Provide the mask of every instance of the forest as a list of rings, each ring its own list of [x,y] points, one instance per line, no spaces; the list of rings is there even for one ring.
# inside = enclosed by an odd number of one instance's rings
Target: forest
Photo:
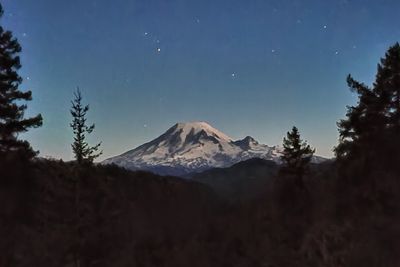
[[[225,169],[211,170],[188,179],[158,175],[142,171],[130,171],[114,165],[101,165],[94,162],[101,152],[101,144],[90,146],[85,138],[95,129],[86,123],[86,112],[90,109],[81,103],[80,90],[76,91],[71,109],[74,161],[67,162],[41,158],[28,142],[20,139],[20,134],[42,125],[42,115],[26,118],[27,101],[32,100],[32,92],[19,90],[22,80],[19,75],[21,46],[11,32],[0,27],[0,267],[31,266],[63,266],[67,267],[102,266],[155,266],[159,267],[214,266],[290,267],[297,266],[333,267],[400,266],[400,89],[400,43],[393,44],[379,62],[375,80],[371,88],[348,75],[347,84],[358,100],[356,105],[347,107],[346,117],[337,123],[340,138],[335,149],[335,158],[318,164],[309,162],[315,150],[302,140],[298,129],[294,126],[283,140],[284,151],[281,165],[261,159],[248,160]],[[229,181],[230,185],[226,188],[224,181]]]

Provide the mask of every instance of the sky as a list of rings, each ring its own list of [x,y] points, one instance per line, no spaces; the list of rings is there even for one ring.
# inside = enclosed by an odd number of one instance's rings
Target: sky
[[[0,25],[14,33],[22,46],[20,75],[24,78],[21,90],[32,90],[33,98],[28,104],[27,116],[41,113],[44,118],[44,125],[23,135],[42,156],[67,160],[72,159],[71,145],[73,136],[69,125],[71,118],[69,111],[74,91],[78,85],[83,92],[84,102],[90,105],[87,121],[96,123],[96,129],[88,140],[93,144],[102,140],[103,155],[100,160],[117,155],[153,139],[177,122],[194,121],[205,121],[235,139],[240,139],[248,135],[267,145],[281,144],[283,136],[294,124],[298,127],[304,139],[317,149],[317,155],[333,157],[332,148],[337,144],[338,136],[336,122],[345,116],[346,106],[355,104],[357,100],[347,87],[346,76],[350,73],[358,80],[372,85],[376,71],[376,65],[389,46],[400,40],[400,0],[338,0],[332,1],[310,0],[112,0],[2,0],[4,14]]]

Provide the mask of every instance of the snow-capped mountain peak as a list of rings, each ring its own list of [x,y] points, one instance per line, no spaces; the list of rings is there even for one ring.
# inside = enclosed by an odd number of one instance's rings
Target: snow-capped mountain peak
[[[190,172],[196,172],[216,167],[228,167],[238,162],[252,158],[261,158],[278,161],[281,154],[276,147],[270,147],[264,144],[260,144],[253,138],[248,136],[241,140],[235,141],[227,135],[216,129],[206,122],[189,122],[185,123],[178,123],[171,127],[163,134],[157,138],[134,149],[115,157],[110,158],[104,161],[103,164],[109,164],[113,163],[129,169],[138,169],[149,170],[161,174],[166,174],[181,175]]]
[[[250,136],[246,136],[244,139],[233,142],[240,147],[245,150],[247,150],[251,149],[260,145],[255,139]]]
[[[202,121],[193,121],[195,122],[178,123],[174,125],[171,129],[173,129],[177,132],[181,132],[182,136],[188,136],[189,134],[194,135],[198,134],[203,131],[203,134],[207,134],[208,136],[217,138],[218,139],[230,142],[233,139],[228,136],[220,131],[214,128],[206,122]]]

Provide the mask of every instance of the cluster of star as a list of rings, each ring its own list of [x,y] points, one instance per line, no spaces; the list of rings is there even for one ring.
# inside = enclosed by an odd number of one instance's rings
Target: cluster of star
[[[155,50],[158,54],[159,53],[161,52],[161,48],[159,44],[161,43],[159,39],[157,38],[153,38],[153,42],[157,44],[157,46]],[[148,32],[144,32],[143,36],[144,35],[147,39],[148,38],[152,35]]]
[[[325,30],[328,30],[328,25],[324,25],[321,27]],[[339,50],[335,50],[334,53],[335,55],[339,55],[340,53],[340,51]],[[357,45],[353,45],[352,48],[353,49],[357,49]]]
[[[155,43],[155,52],[158,54],[162,52],[161,43],[160,39],[159,39],[153,34],[147,31],[146,30],[143,34],[145,38],[151,39],[154,45]],[[237,74],[236,72],[232,72],[231,74],[230,72],[230,76],[233,80],[237,78]],[[270,50],[271,54],[278,54],[278,49],[274,48]],[[337,56],[341,53],[340,50],[334,50],[333,53],[336,57]],[[327,27],[329,26],[325,24],[321,26],[324,31],[327,31],[329,27]],[[194,21],[194,22],[198,24],[200,23],[200,19],[196,17],[195,16]],[[296,24],[302,24],[303,20],[299,18],[299,19],[296,20]],[[351,49],[357,49],[357,45],[353,45]],[[278,12],[278,9],[274,9],[274,12]],[[26,36],[26,35],[27,34],[23,35]]]

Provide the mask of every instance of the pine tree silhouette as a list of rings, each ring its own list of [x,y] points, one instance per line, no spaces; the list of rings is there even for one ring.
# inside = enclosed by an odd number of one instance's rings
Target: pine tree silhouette
[[[42,126],[42,118],[40,114],[34,117],[28,118],[24,118],[24,113],[27,107],[27,104],[20,104],[20,101],[28,101],[32,100],[32,96],[31,91],[22,92],[18,88],[22,81],[22,79],[17,72],[21,67],[19,55],[21,51],[21,47],[10,31],[5,31],[0,25],[0,153],[3,157],[12,153],[17,153],[25,157],[30,158],[38,154],[31,147],[28,141],[18,140],[18,135],[27,131],[31,128]],[[0,18],[3,14],[3,9],[0,3]]]
[[[305,141],[301,140],[299,131],[294,125],[291,132],[287,132],[287,136],[283,140],[283,145],[284,149],[281,158],[285,166],[282,169],[283,172],[288,174],[295,175],[297,179],[297,183],[300,187],[304,187],[303,177],[307,170],[308,166],[315,151],[315,149],[312,149]]]
[[[378,65],[376,80],[371,88],[362,83],[356,81],[349,75],[347,79],[350,90],[358,94],[359,103],[355,106],[348,107],[346,118],[338,122],[339,133],[340,135],[339,144],[334,150],[339,160],[345,160],[362,159],[364,167],[369,169],[376,161],[381,161],[382,155],[391,155],[386,159],[399,157],[400,145],[398,139],[400,132],[400,45],[397,43],[388,49],[385,56]]]
[[[75,100],[71,101],[72,107],[70,111],[73,118],[72,123],[69,125],[72,127],[74,135],[74,141],[72,145],[73,152],[76,160],[78,164],[87,163],[91,164],[95,158],[99,157],[102,153],[102,151],[98,152],[101,142],[94,146],[90,146],[86,141],[86,135],[92,133],[95,127],[95,123],[89,126],[86,123],[86,115],[89,109],[89,105],[83,106],[81,102],[82,102],[82,96],[79,88],[74,93]]]

